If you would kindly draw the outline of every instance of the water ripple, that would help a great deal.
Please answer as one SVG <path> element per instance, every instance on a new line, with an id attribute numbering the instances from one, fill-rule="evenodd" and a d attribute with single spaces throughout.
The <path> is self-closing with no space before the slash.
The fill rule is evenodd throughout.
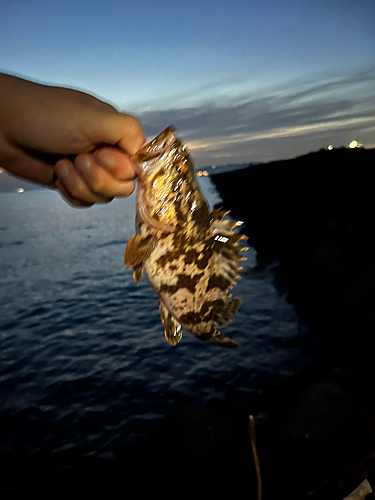
<path id="1" fill-rule="evenodd" d="M 4 475 L 0 477 L 0 491 L 28 494 L 42 488 L 44 493 L 55 484 L 60 484 L 67 495 L 84 482 L 91 493 L 95 492 L 94 470 L 101 470 L 107 486 L 121 477 L 131 481 L 135 470 L 148 454 L 148 447 L 166 420 L 187 404 L 198 401 L 202 404 L 215 401 L 234 407 L 282 376 L 302 357 L 303 342 L 292 307 L 280 300 L 271 283 L 271 277 L 259 278 L 250 272 L 255 261 L 255 254 L 250 250 L 243 277 L 235 292 L 244 299 L 240 311 L 224 331 L 240 343 L 237 350 L 220 350 L 197 340 L 184 331 L 182 343 L 172 348 L 165 341 L 157 304 L 157 296 L 144 278 L 138 288 L 133 281 L 131 272 L 122 268 L 124 243 L 134 231 L 134 201 L 128 200 L 84 211 L 70 209 L 48 192 L 42 196 L 37 190 L 23 195 L 22 218 L 19 214 L 20 207 L 9 204 L 3 206 L 10 197 L 0 198 L 0 213 L 7 213 L 7 226 L 1 225 L 5 243 L 1 249 L 0 328 L 0 460 L 6 464 Z M 43 483 L 41 476 L 51 478 L 51 484 Z"/>

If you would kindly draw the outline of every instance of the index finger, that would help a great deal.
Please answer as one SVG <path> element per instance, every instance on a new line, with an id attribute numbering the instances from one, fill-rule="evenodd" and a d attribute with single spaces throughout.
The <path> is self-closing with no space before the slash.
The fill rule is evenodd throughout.
<path id="1" fill-rule="evenodd" d="M 134 168 L 129 157 L 122 150 L 108 147 L 103 147 L 94 152 L 94 156 L 97 163 L 104 168 L 110 172 L 112 176 L 121 181 L 125 181 L 134 180 L 136 176 Z"/>

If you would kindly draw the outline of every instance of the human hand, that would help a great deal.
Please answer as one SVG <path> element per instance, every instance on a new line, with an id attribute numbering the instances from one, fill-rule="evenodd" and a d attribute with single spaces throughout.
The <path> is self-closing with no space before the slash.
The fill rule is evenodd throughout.
<path id="1" fill-rule="evenodd" d="M 139 121 L 133 116 L 119 113 L 110 105 L 82 92 L 65 88 L 45 86 L 8 75 L 0 74 L 0 165 L 14 175 L 57 189 L 68 202 L 75 206 L 90 206 L 95 203 L 105 203 L 117 196 L 128 196 L 133 192 L 135 173 L 131 163 L 130 156 L 136 153 L 143 144 L 145 139 Z"/>

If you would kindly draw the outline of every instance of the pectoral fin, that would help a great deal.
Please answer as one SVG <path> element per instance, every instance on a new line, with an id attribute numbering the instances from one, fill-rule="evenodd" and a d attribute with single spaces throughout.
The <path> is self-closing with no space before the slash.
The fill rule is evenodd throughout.
<path id="1" fill-rule="evenodd" d="M 173 346 L 177 344 L 181 340 L 182 336 L 181 326 L 179 322 L 173 317 L 161 301 L 159 299 L 159 307 L 161 320 L 164 326 L 165 332 L 165 337 L 168 343 Z"/>
<path id="2" fill-rule="evenodd" d="M 152 235 L 140 235 L 136 234 L 130 238 L 125 248 L 124 263 L 125 266 L 129 266 L 134 268 L 142 265 L 149 256 L 154 248 L 156 243 L 156 238 Z"/>

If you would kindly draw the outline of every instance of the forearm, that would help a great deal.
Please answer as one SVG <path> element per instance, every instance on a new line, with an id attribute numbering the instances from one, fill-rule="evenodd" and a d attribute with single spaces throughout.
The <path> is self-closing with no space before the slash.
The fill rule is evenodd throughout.
<path id="1" fill-rule="evenodd" d="M 0 165 L 14 175 L 47 185 L 51 183 L 53 174 L 53 164 L 43 159 L 43 151 L 39 151 L 41 158 L 35 158 L 33 150 L 37 151 L 37 136 L 39 132 L 38 115 L 38 108 L 48 94 L 48 86 L 41 85 L 13 76 L 0 73 Z"/>
<path id="2" fill-rule="evenodd" d="M 13 174 L 35 182 L 57 188 L 71 204 L 84 205 L 107 201 L 116 196 L 128 196 L 134 188 L 134 171 L 130 158 L 143 145 L 144 137 L 139 121 L 135 117 L 120 113 L 111 105 L 83 92 L 67 88 L 43 85 L 0 73 L 0 165 Z"/>
<path id="3" fill-rule="evenodd" d="M 6 74 L 0 74 L 0 165 L 14 175 L 45 185 L 51 185 L 54 176 L 53 171 L 56 162 L 63 157 L 73 157 L 82 150 L 89 149 L 90 145 L 88 140 L 78 141 L 74 140 L 81 135 L 75 129 L 80 102 L 92 97 L 73 90 L 40 84 Z"/>
<path id="4" fill-rule="evenodd" d="M 0 167 L 6 168 L 12 161 L 12 157 L 13 157 L 11 145 L 12 141 L 11 132 L 13 116 L 10 109 L 14 100 L 14 88 L 19 86 L 20 79 L 6 74 L 0 73 Z"/>

